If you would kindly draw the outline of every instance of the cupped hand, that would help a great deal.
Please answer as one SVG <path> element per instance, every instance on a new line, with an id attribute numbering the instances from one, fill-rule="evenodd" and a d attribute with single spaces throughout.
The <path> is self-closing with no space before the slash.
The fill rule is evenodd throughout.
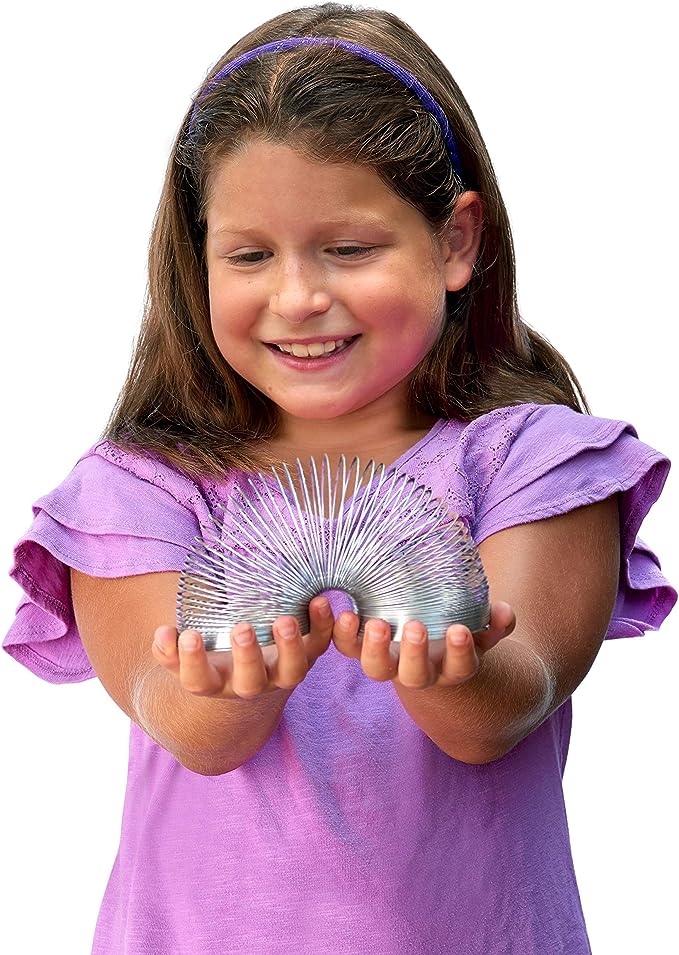
<path id="1" fill-rule="evenodd" d="M 462 684 L 475 676 L 479 669 L 483 655 L 514 630 L 516 623 L 515 615 L 510 605 L 504 602 L 497 602 L 491 606 L 490 625 L 486 630 L 473 633 L 464 625 L 452 625 L 446 630 L 445 639 L 430 641 L 425 626 L 416 620 L 405 624 L 402 640 L 398 643 L 392 643 L 390 627 L 384 620 L 372 619 L 367 621 L 363 638 L 358 637 L 359 619 L 356 614 L 345 612 L 339 615 L 333 630 L 333 641 L 337 649 L 346 656 L 360 660 L 364 673 L 373 680 L 380 681 L 392 680 L 407 688 L 418 689 L 433 686 L 453 686 Z"/>
<path id="2" fill-rule="evenodd" d="M 257 643 L 253 628 L 247 622 L 236 625 L 231 632 L 232 652 L 206 651 L 201 635 L 193 630 L 182 631 L 177 641 L 177 629 L 163 625 L 155 630 L 152 652 L 155 661 L 167 670 L 187 692 L 200 696 L 250 699 L 277 689 L 293 690 L 302 681 L 315 661 L 328 647 L 332 636 L 333 618 L 327 598 L 318 596 L 309 603 L 310 633 L 302 636 L 297 620 L 290 616 L 278 617 L 272 628 L 275 646 L 262 647 Z"/>

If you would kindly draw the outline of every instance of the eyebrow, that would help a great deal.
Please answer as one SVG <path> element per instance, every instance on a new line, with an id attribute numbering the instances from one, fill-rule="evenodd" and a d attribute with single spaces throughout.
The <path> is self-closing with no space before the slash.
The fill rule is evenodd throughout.
<path id="1" fill-rule="evenodd" d="M 382 217 L 370 215 L 358 215 L 357 217 L 351 218 L 343 218 L 324 221 L 319 223 L 319 227 L 325 230 L 348 229 L 360 227 L 390 229 L 389 221 Z M 239 229 L 228 225 L 223 225 L 209 233 L 216 238 L 227 235 L 243 234 L 254 230 L 250 228 Z"/>

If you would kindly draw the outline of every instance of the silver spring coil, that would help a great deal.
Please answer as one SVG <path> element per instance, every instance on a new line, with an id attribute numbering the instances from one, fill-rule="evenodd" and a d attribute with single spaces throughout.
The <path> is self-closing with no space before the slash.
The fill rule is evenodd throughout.
<path id="1" fill-rule="evenodd" d="M 460 622 L 475 632 L 487 627 L 490 615 L 487 580 L 477 549 L 463 521 L 426 487 L 405 474 L 370 461 L 363 469 L 357 457 L 348 465 L 343 455 L 333 473 L 327 454 L 318 465 L 312 457 L 306 470 L 301 461 L 248 477 L 245 488 L 238 486 L 222 520 L 216 519 L 194 542 L 181 573 L 177 597 L 177 625 L 180 632 L 190 628 L 200 632 L 208 650 L 230 650 L 230 631 L 238 622 L 250 622 L 261 646 L 273 644 L 272 625 L 279 615 L 295 616 L 304 634 L 309 630 L 308 603 L 314 596 L 329 591 L 344 591 L 360 619 L 360 635 L 368 618 L 383 618 L 391 627 L 393 641 L 400 641 L 405 623 L 417 619 L 427 628 L 430 639 L 441 639 L 449 625 Z"/>

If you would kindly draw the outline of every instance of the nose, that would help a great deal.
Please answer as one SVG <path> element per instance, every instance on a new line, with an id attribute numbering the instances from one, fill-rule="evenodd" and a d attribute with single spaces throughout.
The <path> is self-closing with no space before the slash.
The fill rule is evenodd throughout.
<path id="1" fill-rule="evenodd" d="M 322 314 L 330 308 L 331 298 L 322 271 L 307 262 L 299 261 L 283 261 L 275 274 L 274 284 L 269 303 L 270 311 L 291 324 L 299 324 L 311 317 Z"/>

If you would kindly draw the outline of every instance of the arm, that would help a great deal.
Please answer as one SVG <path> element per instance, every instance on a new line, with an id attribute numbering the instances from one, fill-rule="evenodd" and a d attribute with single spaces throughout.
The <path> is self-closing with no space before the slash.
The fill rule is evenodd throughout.
<path id="1" fill-rule="evenodd" d="M 489 581 L 491 600 L 507 602 L 515 612 L 516 620 L 502 606 L 494 607 L 490 635 L 477 634 L 475 642 L 466 627 L 449 627 L 444 654 L 438 673 L 425 655 L 426 644 L 402 643 L 398 671 L 382 655 L 382 669 L 363 647 L 362 662 L 369 660 L 370 675 L 377 679 L 392 678 L 400 700 L 421 729 L 448 755 L 469 763 L 485 763 L 504 755 L 541 723 L 574 691 L 591 667 L 605 635 L 617 594 L 620 553 L 617 496 L 561 515 L 504 530 L 484 540 L 478 549 Z M 347 632 L 339 634 L 343 653 L 350 649 Z M 464 642 L 456 647 L 451 637 L 464 634 Z M 512 636 L 503 636 L 507 628 Z"/>
<path id="2" fill-rule="evenodd" d="M 230 653 L 206 654 L 201 640 L 198 651 L 178 650 L 176 629 L 157 626 L 160 621 L 174 620 L 179 573 L 154 573 L 115 579 L 94 578 L 71 569 L 72 600 L 79 632 L 92 666 L 108 693 L 123 711 L 152 738 L 190 770 L 205 775 L 219 775 L 240 766 L 264 745 L 276 728 L 291 692 L 307 671 L 305 650 L 309 651 L 310 664 L 329 642 L 332 622 L 324 623 L 312 609 L 312 635 L 303 639 L 297 630 L 292 640 L 284 641 L 284 655 L 292 662 L 287 670 L 279 665 L 278 682 L 287 684 L 287 689 L 268 680 L 261 651 L 254 640 Z M 275 625 L 277 649 L 282 645 Z M 210 656 L 218 661 L 215 667 L 209 663 Z"/>

